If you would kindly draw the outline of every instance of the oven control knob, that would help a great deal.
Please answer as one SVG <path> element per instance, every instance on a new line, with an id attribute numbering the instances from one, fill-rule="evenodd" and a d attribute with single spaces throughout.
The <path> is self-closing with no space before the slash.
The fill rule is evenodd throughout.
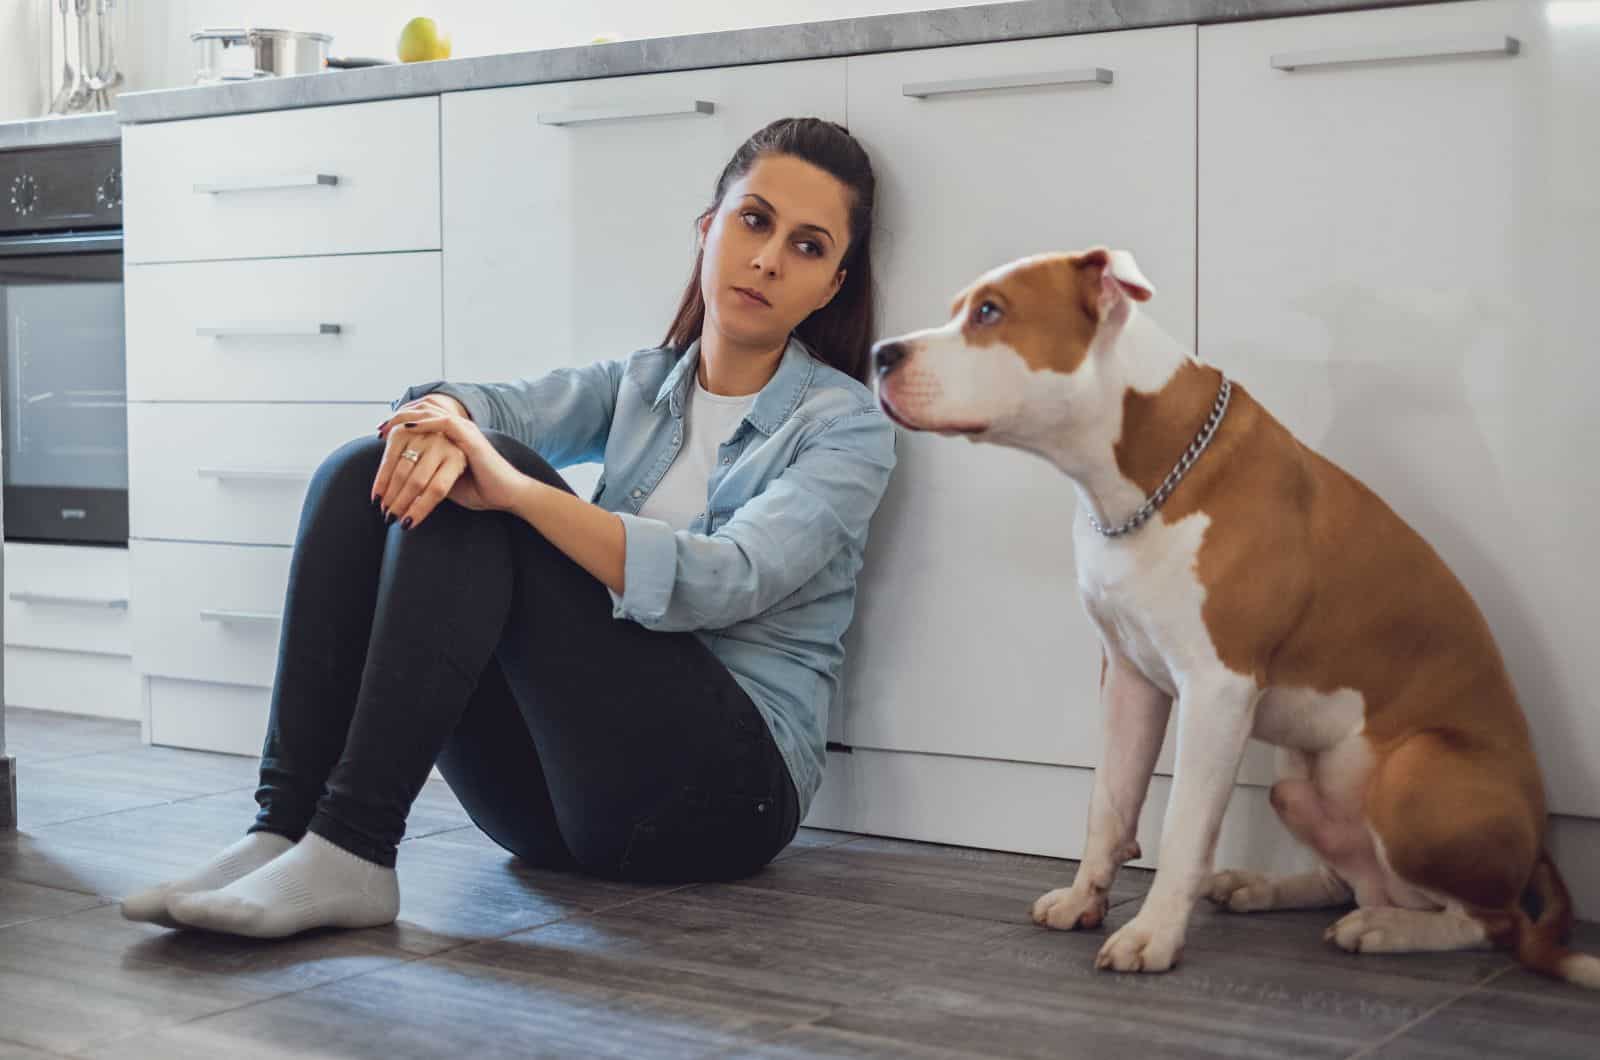
<path id="1" fill-rule="evenodd" d="M 112 169 L 101 184 L 97 187 L 96 194 L 97 203 L 101 208 L 109 210 L 118 208 L 122 202 L 122 195 L 119 169 Z"/>
<path id="2" fill-rule="evenodd" d="M 37 205 L 38 195 L 37 183 L 31 175 L 21 174 L 12 181 L 10 189 L 10 202 L 16 214 L 20 216 L 28 216 Z"/>

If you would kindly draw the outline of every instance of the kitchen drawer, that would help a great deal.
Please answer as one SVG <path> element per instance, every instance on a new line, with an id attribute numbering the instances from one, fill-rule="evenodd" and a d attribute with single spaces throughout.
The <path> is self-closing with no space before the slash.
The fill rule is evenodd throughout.
<path id="1" fill-rule="evenodd" d="M 271 688 L 150 677 L 147 682 L 150 713 L 150 742 L 157 745 L 253 756 L 261 755 L 270 709 Z"/>
<path id="2" fill-rule="evenodd" d="M 279 631 L 291 555 L 289 548 L 133 540 L 130 545 L 132 595 L 139 605 L 132 632 L 135 668 L 142 674 L 271 687 L 274 675 Z"/>
<path id="3" fill-rule="evenodd" d="M 292 545 L 309 479 L 328 453 L 356 437 L 375 434 L 375 425 L 390 412 L 388 404 L 217 404 L 135 403 L 128 409 L 130 497 L 130 532 L 133 537 L 248 544 Z"/>
<path id="4" fill-rule="evenodd" d="M 123 135 L 126 260 L 130 263 L 431 249 L 440 247 L 439 102 L 431 97 L 128 126 Z"/>
<path id="5" fill-rule="evenodd" d="M 138 720 L 143 717 L 139 678 L 129 654 L 104 654 L 7 645 L 4 650 L 4 703 L 9 708 L 24 708 L 71 714 Z"/>
<path id="6" fill-rule="evenodd" d="M 8 543 L 4 545 L 5 580 L 4 640 L 6 645 L 126 656 L 132 651 L 129 606 L 129 559 L 127 549 L 98 547 Z"/>
<path id="7" fill-rule="evenodd" d="M 133 401 L 392 401 L 409 385 L 439 378 L 443 372 L 439 254 L 420 253 L 288 260 L 133 266 L 126 270 L 128 400 Z"/>

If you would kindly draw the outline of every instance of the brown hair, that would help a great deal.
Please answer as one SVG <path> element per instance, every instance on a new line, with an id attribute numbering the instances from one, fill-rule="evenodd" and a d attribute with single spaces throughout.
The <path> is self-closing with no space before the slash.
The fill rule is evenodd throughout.
<path id="1" fill-rule="evenodd" d="M 793 332 L 821 360 L 856 379 L 865 381 L 874 326 L 873 287 L 870 241 L 876 181 L 864 148 L 839 124 L 816 118 L 788 118 L 775 121 L 755 133 L 737 150 L 718 178 L 712 202 L 696 222 L 718 210 L 730 185 L 748 173 L 758 159 L 771 155 L 796 157 L 829 173 L 850 189 L 849 242 L 839 267 L 847 272 L 838 295 L 799 324 Z M 696 255 L 691 277 L 663 343 L 681 354 L 703 333 L 705 306 L 701 289 L 703 247 Z"/>

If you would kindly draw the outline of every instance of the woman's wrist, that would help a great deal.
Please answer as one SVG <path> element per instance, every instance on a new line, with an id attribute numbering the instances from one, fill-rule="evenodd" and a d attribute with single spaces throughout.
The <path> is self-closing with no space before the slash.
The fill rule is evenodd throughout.
<path id="1" fill-rule="evenodd" d="M 512 502 L 507 511 L 520 517 L 525 521 L 535 525 L 535 516 L 541 492 L 551 488 L 545 483 L 525 473 L 521 473 L 521 481 L 515 491 Z"/>

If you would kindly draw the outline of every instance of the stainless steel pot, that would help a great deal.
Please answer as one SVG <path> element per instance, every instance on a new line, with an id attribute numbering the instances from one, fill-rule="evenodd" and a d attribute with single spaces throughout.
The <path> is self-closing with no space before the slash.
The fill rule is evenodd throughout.
<path id="1" fill-rule="evenodd" d="M 221 28 L 200 30 L 190 35 L 195 50 L 197 83 L 212 83 L 321 72 L 325 66 L 331 34 L 264 28 Z"/>

